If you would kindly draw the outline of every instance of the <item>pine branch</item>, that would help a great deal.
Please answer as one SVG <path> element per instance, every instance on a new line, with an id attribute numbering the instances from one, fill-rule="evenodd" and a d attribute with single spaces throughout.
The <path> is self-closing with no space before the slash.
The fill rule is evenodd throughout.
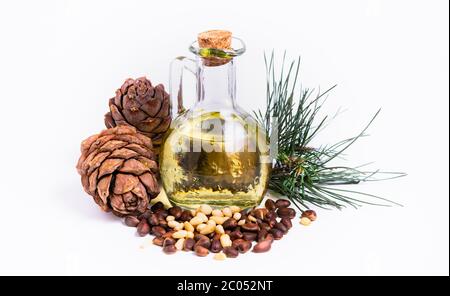
<path id="1" fill-rule="evenodd" d="M 358 135 L 341 141 L 331 145 L 313 149 L 310 144 L 329 123 L 329 117 L 319 118 L 319 113 L 329 94 L 337 86 L 335 85 L 323 92 L 317 92 L 313 89 L 302 88 L 299 84 L 300 58 L 286 65 L 286 52 L 283 56 L 282 65 L 278 78 L 275 69 L 275 56 L 273 51 L 269 58 L 264 56 L 266 68 L 267 80 L 266 86 L 267 100 L 266 110 L 254 112 L 259 123 L 265 128 L 267 135 L 271 135 L 276 130 L 278 134 L 278 154 L 275 160 L 268 188 L 288 197 L 301 211 L 312 205 L 326 209 L 333 208 L 340 209 L 349 206 L 357 208 L 364 204 L 383 206 L 400 205 L 394 202 L 381 197 L 357 191 L 339 188 L 338 185 L 347 185 L 358 184 L 362 182 L 388 180 L 405 176 L 405 173 L 373 171 L 361 171 L 362 167 L 330 166 L 331 162 L 342 158 L 345 151 L 361 138 L 366 136 L 367 131 L 378 115 L 379 109 Z"/>

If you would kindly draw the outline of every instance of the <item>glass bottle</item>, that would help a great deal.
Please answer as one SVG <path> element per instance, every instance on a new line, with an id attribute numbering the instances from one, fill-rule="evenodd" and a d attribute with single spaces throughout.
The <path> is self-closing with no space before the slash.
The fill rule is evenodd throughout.
<path id="1" fill-rule="evenodd" d="M 170 91 L 172 99 L 173 122 L 166 135 L 160 156 L 160 169 L 163 186 L 170 201 L 174 204 L 186 208 L 195 208 L 202 204 L 218 207 L 235 205 L 244 208 L 256 206 L 260 203 L 266 191 L 271 165 L 271 161 L 265 132 L 250 115 L 236 104 L 236 71 L 235 66 L 236 58 L 245 52 L 245 45 L 241 39 L 229 37 L 232 43 L 228 49 L 200 47 L 200 41 L 192 43 L 189 49 L 196 56 L 195 60 L 180 56 L 171 64 L 171 76 Z M 194 74 L 196 79 L 196 101 L 190 109 L 184 107 L 182 88 L 184 70 L 188 70 Z"/>

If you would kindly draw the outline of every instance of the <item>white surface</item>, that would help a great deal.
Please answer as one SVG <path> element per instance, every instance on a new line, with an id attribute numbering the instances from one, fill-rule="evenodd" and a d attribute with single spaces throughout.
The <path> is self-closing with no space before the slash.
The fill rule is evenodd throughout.
<path id="1" fill-rule="evenodd" d="M 392 275 L 414 274 L 443 275 L 449 273 L 448 106 L 449 101 L 448 66 L 448 1 L 228 1 L 225 7 L 220 1 L 214 2 L 173 1 L 2 1 L 0 5 L 1 161 L 0 274 L 146 274 L 150 275 L 197 274 L 219 275 L 256 274 L 305 275 L 319 274 Z M 103 116 L 107 109 L 107 100 L 127 77 L 149 76 L 153 82 L 168 83 L 168 65 L 173 57 L 187 53 L 187 46 L 197 33 L 209 28 L 228 28 L 247 42 L 248 50 L 238 63 L 238 100 L 247 111 L 264 102 L 263 50 L 279 49 L 279 56 L 285 48 L 292 55 L 301 54 L 303 59 L 302 79 L 304 84 L 313 87 L 340 84 L 327 103 L 327 111 L 332 112 L 341 107 L 348 109 L 320 138 L 322 143 L 327 143 L 356 133 L 380 106 L 384 109 L 370 131 L 371 136 L 356 144 L 349 154 L 353 164 L 376 160 L 375 168 L 409 172 L 408 178 L 357 187 L 402 202 L 406 207 L 385 208 L 365 207 L 360 210 L 319 211 L 319 220 L 310 228 L 297 226 L 267 254 L 247 254 L 235 260 L 217 262 L 210 258 L 197 258 L 191 254 L 163 255 L 158 247 L 138 248 L 152 238 L 136 238 L 133 230 L 122 226 L 120 221 L 99 211 L 82 189 L 75 167 L 81 140 L 103 128 Z"/>

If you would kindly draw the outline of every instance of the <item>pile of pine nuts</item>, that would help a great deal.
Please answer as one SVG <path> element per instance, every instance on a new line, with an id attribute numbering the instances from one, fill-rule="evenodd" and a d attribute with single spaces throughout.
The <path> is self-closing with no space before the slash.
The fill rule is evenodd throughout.
<path id="1" fill-rule="evenodd" d="M 235 258 L 240 254 L 247 253 L 251 248 L 254 253 L 266 252 L 270 250 L 273 242 L 282 238 L 292 226 L 291 220 L 296 216 L 295 210 L 291 208 L 288 200 L 280 199 L 276 201 L 269 199 L 265 203 L 265 207 L 248 210 L 243 210 L 236 206 L 232 206 L 221 209 L 214 209 L 208 205 L 202 205 L 195 210 L 184 210 L 177 206 L 165 209 L 163 204 L 159 202 L 152 206 L 149 211 L 137 218 L 130 216 L 125 218 L 125 224 L 131 227 L 137 227 L 137 231 L 140 236 L 154 235 L 153 244 L 161 246 L 166 254 L 173 254 L 179 251 L 193 251 L 197 255 L 203 257 L 211 253 L 215 253 L 214 259 L 221 260 L 228 258 Z M 310 219 L 311 215 L 307 218 L 304 211 L 302 218 Z"/>

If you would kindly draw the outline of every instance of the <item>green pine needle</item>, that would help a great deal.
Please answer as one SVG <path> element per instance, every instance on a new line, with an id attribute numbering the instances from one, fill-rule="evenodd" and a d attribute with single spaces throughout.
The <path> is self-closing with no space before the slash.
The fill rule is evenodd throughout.
<path id="1" fill-rule="evenodd" d="M 369 181 L 377 181 L 393 179 L 405 176 L 405 173 L 373 171 L 363 171 L 362 167 L 330 166 L 330 162 L 343 158 L 343 153 L 359 139 L 366 136 L 366 132 L 379 114 L 379 109 L 358 135 L 341 141 L 332 145 L 315 148 L 311 148 L 311 142 L 327 125 L 332 118 L 319 118 L 318 114 L 326 100 L 327 96 L 337 85 L 331 87 L 323 92 L 312 89 L 304 89 L 299 83 L 300 57 L 286 65 L 286 52 L 283 56 L 282 65 L 279 76 L 276 75 L 273 51 L 270 57 L 264 56 L 266 66 L 267 82 L 267 106 L 264 112 L 260 110 L 255 113 L 256 118 L 270 136 L 277 128 L 278 136 L 278 154 L 275 160 L 269 184 L 270 189 L 287 197 L 301 210 L 307 209 L 311 205 L 326 209 L 335 208 L 340 209 L 347 206 L 357 208 L 364 204 L 371 205 L 385 206 L 400 205 L 397 203 L 371 194 L 336 187 L 340 185 L 351 185 Z"/>

